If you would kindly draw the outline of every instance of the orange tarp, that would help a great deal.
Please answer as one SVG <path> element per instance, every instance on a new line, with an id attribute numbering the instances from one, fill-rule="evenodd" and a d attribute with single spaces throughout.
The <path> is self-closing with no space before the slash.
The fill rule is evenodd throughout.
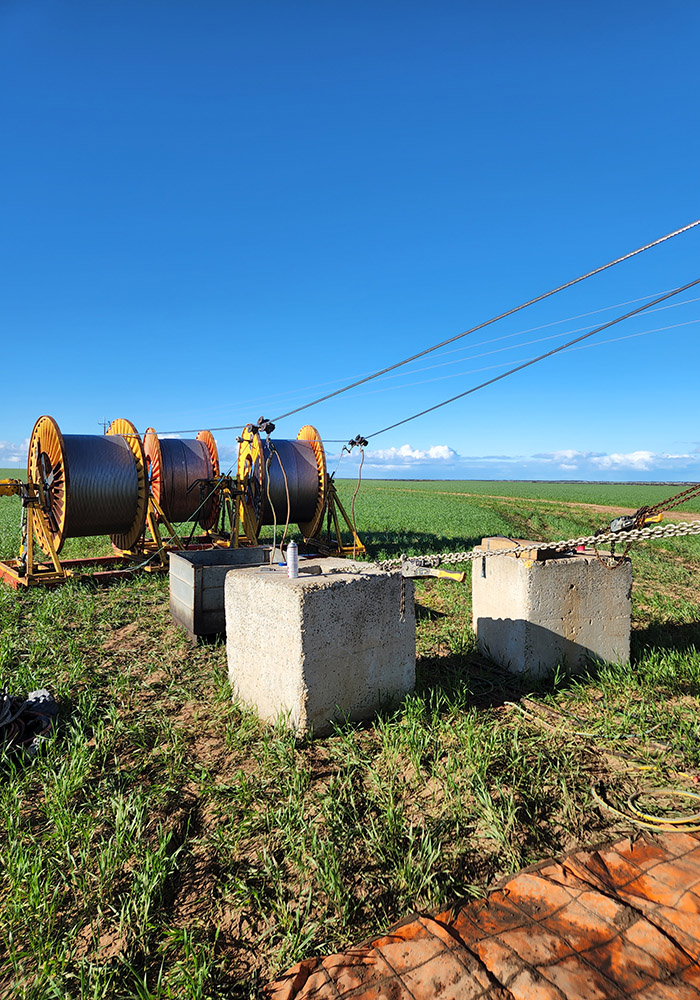
<path id="1" fill-rule="evenodd" d="M 518 874 L 484 900 L 472 901 L 443 913 L 414 915 L 371 943 L 331 957 L 304 960 L 266 990 L 270 1000 L 472 1000 L 624 1000 L 700 1000 L 700 837 L 680 832 L 626 841 L 593 851 L 582 851 Z"/>

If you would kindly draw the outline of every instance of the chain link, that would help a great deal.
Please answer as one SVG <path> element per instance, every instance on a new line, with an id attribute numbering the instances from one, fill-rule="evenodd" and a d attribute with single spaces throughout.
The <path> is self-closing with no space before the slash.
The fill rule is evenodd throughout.
<path id="1" fill-rule="evenodd" d="M 679 522 L 615 532 L 605 532 L 598 535 L 587 535 L 551 543 L 543 543 L 535 545 L 514 545 L 508 548 L 492 549 L 475 548 L 469 551 L 449 552 L 424 556 L 410 556 L 405 553 L 394 559 L 378 561 L 373 564 L 379 568 L 386 571 L 399 568 L 407 562 L 426 567 L 436 567 L 442 564 L 457 564 L 471 561 L 484 557 L 518 555 L 538 549 L 546 549 L 560 552 L 574 550 L 580 546 L 595 547 L 605 543 L 642 541 L 696 535 L 700 535 L 700 520 L 693 522 Z"/>
<path id="2" fill-rule="evenodd" d="M 665 510 L 677 508 L 700 494 L 700 483 L 696 483 L 667 499 L 658 503 L 651 507 L 640 509 L 648 514 L 655 514 Z"/>

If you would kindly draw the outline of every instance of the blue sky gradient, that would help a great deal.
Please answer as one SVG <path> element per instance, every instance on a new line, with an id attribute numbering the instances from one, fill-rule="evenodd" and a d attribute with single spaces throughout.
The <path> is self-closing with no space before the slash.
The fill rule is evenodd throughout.
<path id="1" fill-rule="evenodd" d="M 446 338 L 700 216 L 697 47 L 700 7 L 690 2 L 618 4 L 352 2 L 130 2 L 100 4 L 67 0 L 6 0 L 0 7 L 0 111 L 2 123 L 2 323 L 5 388 L 0 406 L 0 465 L 23 464 L 34 419 L 49 412 L 66 433 L 101 433 L 100 421 L 126 416 L 142 430 L 232 426 L 279 413 Z M 700 468 L 697 373 L 700 291 L 693 290 L 587 341 L 586 348 L 565 353 L 371 441 L 365 468 L 368 475 L 454 478 L 697 479 Z M 278 424 L 278 437 L 294 437 L 302 423 L 313 422 L 335 456 L 341 440 L 368 434 L 461 391 L 700 275 L 700 228 L 405 368 Z M 237 429 L 215 434 L 225 461 L 233 459 Z M 344 458 L 338 474 L 353 474 L 357 461 Z"/>

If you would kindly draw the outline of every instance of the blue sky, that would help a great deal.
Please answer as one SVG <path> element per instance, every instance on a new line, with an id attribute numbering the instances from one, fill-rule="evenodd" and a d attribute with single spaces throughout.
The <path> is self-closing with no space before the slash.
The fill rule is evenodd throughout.
<path id="1" fill-rule="evenodd" d="M 100 421 L 120 416 L 164 432 L 234 425 L 280 413 L 433 344 L 700 217 L 697 41 L 700 9 L 696 3 L 412 2 L 128 2 L 5 0 L 0 4 L 2 288 L 4 390 L 0 407 L 0 465 L 23 464 L 34 419 L 49 412 L 66 433 L 101 433 Z M 700 291 L 693 290 L 572 350 L 370 441 L 365 470 L 370 475 L 459 478 L 698 479 L 700 464 L 697 373 Z M 401 370 L 279 423 L 277 436 L 292 437 L 310 421 L 337 455 L 337 441 L 371 433 L 481 381 L 700 275 L 700 228 Z M 236 430 L 215 433 L 225 462 L 234 455 Z M 344 458 L 338 475 L 352 475 L 357 462 Z"/>

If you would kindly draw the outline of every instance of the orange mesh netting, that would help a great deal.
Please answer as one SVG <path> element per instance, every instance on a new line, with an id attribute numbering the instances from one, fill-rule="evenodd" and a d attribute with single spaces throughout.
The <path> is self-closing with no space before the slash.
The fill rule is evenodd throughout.
<path id="1" fill-rule="evenodd" d="M 487 897 L 442 913 L 412 916 L 367 945 L 331 957 L 304 960 L 266 990 L 271 1000 L 335 1000 L 346 997 L 358 1000 L 564 1000 L 624 1000 L 700 1000 L 700 836 L 671 833 L 632 841 L 628 839 L 595 851 L 582 851 L 518 874 Z"/>

